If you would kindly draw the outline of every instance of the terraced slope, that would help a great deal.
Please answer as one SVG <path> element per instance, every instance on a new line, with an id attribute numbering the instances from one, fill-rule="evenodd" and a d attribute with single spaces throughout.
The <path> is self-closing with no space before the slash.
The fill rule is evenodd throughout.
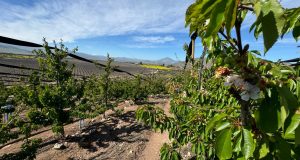
<path id="1" fill-rule="evenodd" d="M 94 75 L 92 74 L 98 75 L 104 72 L 104 69 L 97 66 L 91 63 L 85 62 L 70 58 L 68 61 L 70 64 L 70 66 L 75 65 L 73 72 L 76 77 L 89 76 Z M 17 68 L 12 68 L 5 66 L 0 66 L 0 80 L 5 82 L 6 83 L 12 83 L 19 82 L 20 78 L 29 76 L 32 72 L 32 70 L 23 69 Z M 40 69 L 37 60 L 33 58 L 8 58 L 0 57 L 0 64 L 8 65 L 12 65 L 22 67 L 30 68 L 36 70 Z M 120 69 L 126 71 L 133 74 L 148 74 L 156 70 L 150 69 L 149 69 L 141 67 L 141 66 L 129 63 L 119 62 L 113 62 L 112 66 L 117 66 L 119 70 Z M 124 73 L 115 72 L 114 71 L 113 76 L 126 76 L 126 74 Z M 104 64 L 107 62 L 103 61 L 97 61 L 100 63 Z"/>

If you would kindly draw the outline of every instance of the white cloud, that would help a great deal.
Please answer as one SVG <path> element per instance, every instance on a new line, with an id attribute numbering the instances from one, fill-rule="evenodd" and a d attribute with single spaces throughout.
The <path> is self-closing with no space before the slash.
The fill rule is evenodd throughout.
<path id="1" fill-rule="evenodd" d="M 46 37 L 49 41 L 62 39 L 68 42 L 76 41 L 78 39 L 82 39 L 100 36 L 137 34 L 150 35 L 163 33 L 166 34 L 170 33 L 187 32 L 184 28 L 184 16 L 187 8 L 194 0 L 109 0 L 50 0 L 19 1 L 19 4 L 12 4 L 8 1 L 0 1 L 0 8 L 1 12 L 0 19 L 1 23 L 0 28 L 0 35 L 41 43 L 42 37 Z M 300 6 L 300 0 L 281 0 L 282 5 L 289 8 Z M 247 29 L 254 21 L 256 15 L 251 15 L 245 21 L 245 25 Z M 24 2 L 30 2 L 30 4 L 24 4 Z"/>
<path id="2" fill-rule="evenodd" d="M 41 1 L 33 1 L 33 4 L 28 4 L 24 5 L 18 4 L 13 5 L 6 2 L 0 1 L 0 8 L 2 12 L 0 16 L 1 25 L 0 26 L 0 35 L 36 42 L 41 42 L 42 37 L 46 37 L 49 41 L 63 39 L 64 41 L 71 42 L 75 40 L 100 36 L 119 35 L 123 35 L 135 33 L 150 34 L 181 32 L 185 32 L 184 25 L 184 17 L 186 8 L 194 1 L 192 0 L 185 1 L 177 0 L 111 0 L 107 1 L 103 0 L 94 1 L 78 0 L 67 0 L 63 1 L 55 0 L 49 1 L 43 0 Z"/>
<path id="3" fill-rule="evenodd" d="M 174 41 L 176 39 L 172 36 L 163 36 L 165 37 L 161 36 L 137 36 L 132 39 L 137 42 L 153 43 L 158 43 L 162 44 L 168 42 Z"/>

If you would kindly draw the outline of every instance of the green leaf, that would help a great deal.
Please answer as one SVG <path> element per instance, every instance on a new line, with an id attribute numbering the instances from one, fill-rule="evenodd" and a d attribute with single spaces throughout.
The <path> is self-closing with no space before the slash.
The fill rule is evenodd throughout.
<path id="1" fill-rule="evenodd" d="M 262 4 L 260 3 L 254 3 L 254 12 L 257 16 L 257 17 L 261 14 L 261 10 Z"/>
<path id="2" fill-rule="evenodd" d="M 245 157 L 241 157 L 243 156 L 239 157 L 238 156 L 237 160 L 245 160 Z"/>
<path id="3" fill-rule="evenodd" d="M 215 150 L 216 148 L 216 153 L 219 159 L 230 159 L 232 156 L 232 147 L 231 140 L 232 130 L 230 129 L 224 129 L 226 130 L 222 130 L 218 136 L 217 135 Z"/>
<path id="4" fill-rule="evenodd" d="M 277 139 L 276 147 L 277 145 L 277 154 L 278 158 L 283 160 L 287 159 L 291 159 L 291 147 L 285 140 L 280 137 L 277 137 L 276 141 Z"/>
<path id="5" fill-rule="evenodd" d="M 288 118 L 289 112 L 288 108 L 286 106 L 282 106 L 280 107 L 281 113 L 280 111 L 281 118 L 281 122 L 284 124 L 287 118 Z M 285 126 L 286 125 L 282 126 L 285 127 Z"/>
<path id="6" fill-rule="evenodd" d="M 242 141 L 242 137 L 243 137 L 241 133 L 239 133 L 239 135 L 235 142 L 235 146 L 233 150 L 233 152 L 238 152 L 242 151 L 241 146 Z"/>
<path id="7" fill-rule="evenodd" d="M 243 141 L 242 145 L 243 143 L 242 151 L 245 158 L 248 159 L 251 157 L 252 157 L 253 153 L 255 149 L 255 145 L 251 132 L 247 129 L 244 128 L 243 131 L 243 139 L 242 143 Z"/>
<path id="8" fill-rule="evenodd" d="M 222 0 L 221 2 L 217 4 L 210 15 L 210 21 L 207 27 L 207 28 L 206 32 L 205 37 L 208 37 L 216 35 L 221 27 L 224 17 L 224 13 L 226 6 L 226 4 L 227 0 Z"/>
<path id="9" fill-rule="evenodd" d="M 226 117 L 226 114 L 222 113 L 222 114 L 217 115 L 212 118 L 208 123 L 205 129 L 205 133 L 206 135 L 214 128 L 217 123 L 225 117 Z"/>
<path id="10" fill-rule="evenodd" d="M 257 67 L 258 65 L 258 60 L 255 55 L 251 54 L 253 53 L 249 53 L 247 54 L 248 58 L 248 65 L 252 64 L 254 66 L 252 67 Z"/>
<path id="11" fill-rule="evenodd" d="M 180 155 L 175 151 L 173 151 L 172 154 L 172 160 L 179 160 L 180 159 Z"/>
<path id="12" fill-rule="evenodd" d="M 285 136 L 290 135 L 288 134 L 293 134 L 293 133 L 299 125 L 300 123 L 300 115 L 296 113 L 297 114 L 295 114 L 292 116 L 290 125 L 288 126 L 285 132 Z"/>
<path id="13" fill-rule="evenodd" d="M 264 40 L 265 52 L 266 52 L 274 45 L 278 38 L 281 34 L 285 23 L 284 12 L 283 8 L 277 0 L 270 0 L 268 1 L 261 1 L 261 3 L 256 3 L 255 7 L 255 12 L 260 22 L 256 21 L 256 26 L 258 27 L 261 21 L 263 36 Z"/>
<path id="14" fill-rule="evenodd" d="M 197 1 L 188 8 L 186 14 L 186 28 L 189 24 L 191 29 L 190 34 L 196 30 L 199 26 L 204 23 L 206 19 L 208 19 L 212 11 L 219 2 L 221 2 L 221 0 L 217 0 L 213 1 L 209 0 L 205 0 L 201 1 Z"/>
<path id="15" fill-rule="evenodd" d="M 216 131 L 220 131 L 224 129 L 229 127 L 230 126 L 230 122 L 229 122 L 225 121 L 227 122 L 222 122 L 216 125 Z"/>
<path id="16" fill-rule="evenodd" d="M 293 73 L 293 71 L 289 70 L 281 70 L 280 69 L 281 73 L 286 74 Z"/>
<path id="17" fill-rule="evenodd" d="M 279 36 L 279 34 L 276 26 L 271 24 L 276 24 L 276 20 L 272 12 L 270 12 L 267 16 L 263 17 L 262 23 L 262 27 L 264 42 L 264 48 L 265 46 L 264 52 L 266 52 L 274 45 L 277 40 Z"/>
<path id="18" fill-rule="evenodd" d="M 262 24 L 260 24 L 262 23 L 258 24 L 256 28 L 255 27 L 254 35 L 256 39 L 256 41 L 259 37 L 262 31 Z"/>
<path id="19" fill-rule="evenodd" d="M 269 149 L 267 144 L 265 143 L 263 143 L 260 148 L 259 151 L 259 159 L 261 159 L 267 156 L 269 152 Z"/>
<path id="20" fill-rule="evenodd" d="M 287 83 L 288 83 L 289 90 L 291 91 L 296 89 L 297 87 L 296 81 L 295 81 L 292 79 L 288 79 Z"/>
<path id="21" fill-rule="evenodd" d="M 208 50 L 212 50 L 213 48 L 213 39 L 211 36 L 210 38 L 202 39 L 203 45 L 204 43 L 205 47 L 206 45 Z"/>
<path id="22" fill-rule="evenodd" d="M 236 18 L 236 14 L 237 10 L 238 2 L 237 0 L 228 0 L 228 1 L 225 12 L 225 24 L 227 35 L 230 35 L 231 28 L 234 26 Z"/>
<path id="23" fill-rule="evenodd" d="M 196 3 L 192 3 L 194 4 L 191 4 L 188 8 L 186 12 L 185 23 L 185 27 L 187 27 L 191 22 L 192 16 L 191 16 L 193 12 L 194 12 L 197 5 L 200 5 Z"/>
<path id="24" fill-rule="evenodd" d="M 285 15 L 287 22 L 286 22 L 282 32 L 281 39 L 284 35 L 284 34 L 290 31 L 295 28 L 295 27 L 299 21 L 300 13 L 300 8 L 294 8 L 290 9 L 286 9 L 285 11 Z M 297 37 L 293 37 L 295 38 L 296 41 L 297 39 Z"/>
<path id="25" fill-rule="evenodd" d="M 300 97 L 299 99 L 300 95 L 300 81 L 297 81 L 296 86 L 296 94 L 298 98 L 298 102 L 300 103 L 300 99 L 299 101 Z"/>
<path id="26" fill-rule="evenodd" d="M 298 21 L 295 26 L 294 25 L 293 32 L 292 33 L 294 38 L 297 40 L 299 39 L 300 35 L 300 21 Z"/>
<path id="27" fill-rule="evenodd" d="M 219 3 L 223 0 L 217 0 L 213 1 L 209 0 L 203 0 L 202 2 L 199 11 L 200 9 L 200 14 L 196 16 L 199 16 L 197 20 L 200 21 L 204 20 L 205 19 L 210 18 L 207 16 L 209 16 L 218 3 Z"/>
<path id="28" fill-rule="evenodd" d="M 294 94 L 290 91 L 288 87 L 284 86 L 282 87 L 278 87 L 278 91 L 282 99 L 282 105 L 286 106 L 291 110 L 298 109 L 299 107 L 298 100 Z"/>
<path id="29" fill-rule="evenodd" d="M 300 145 L 300 127 L 299 125 L 295 131 L 295 143 L 296 145 Z"/>
<path id="30" fill-rule="evenodd" d="M 279 101 L 278 92 L 276 89 L 277 88 L 272 88 L 271 91 L 271 97 L 269 97 L 266 95 L 265 94 L 266 97 L 262 102 L 260 106 L 256 112 L 255 113 L 255 118 L 257 126 L 262 130 L 268 133 L 270 133 L 274 132 L 282 126 L 281 115 L 281 106 Z"/>

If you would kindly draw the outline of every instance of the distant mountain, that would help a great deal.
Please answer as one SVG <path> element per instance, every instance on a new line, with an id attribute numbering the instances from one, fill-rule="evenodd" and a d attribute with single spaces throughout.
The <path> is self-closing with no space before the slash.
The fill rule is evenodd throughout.
<path id="1" fill-rule="evenodd" d="M 145 64 L 155 64 L 164 65 L 162 64 L 167 65 L 172 65 L 178 63 L 178 61 L 176 61 L 168 57 L 162 59 L 156 60 L 150 60 L 138 59 L 123 57 L 114 57 L 115 60 L 120 62 L 124 62 L 139 63 L 141 62 Z"/>
<path id="2" fill-rule="evenodd" d="M 167 64 L 168 65 L 177 63 L 179 62 L 174 60 L 171 58 L 167 57 L 162 59 L 161 59 L 157 61 L 157 63 L 162 64 Z"/>
<path id="3" fill-rule="evenodd" d="M 161 59 L 155 60 L 149 60 L 133 58 L 123 57 L 112 57 L 115 61 L 120 62 L 135 63 L 139 63 L 141 62 L 145 64 L 149 64 L 170 65 L 174 65 L 180 63 L 180 61 L 173 60 L 172 58 L 166 57 Z M 79 56 L 89 59 L 96 60 L 104 60 L 104 62 L 107 58 L 106 56 L 100 55 L 92 55 L 80 52 L 75 53 Z"/>
<path id="4" fill-rule="evenodd" d="M 77 54 L 78 56 L 93 60 L 105 60 L 108 58 L 106 56 L 98 55 L 92 55 L 80 52 L 76 52 L 76 56 Z"/>
<path id="5" fill-rule="evenodd" d="M 147 64 L 172 65 L 176 64 L 180 61 L 176 61 L 168 57 L 162 59 L 156 60 L 148 60 L 131 58 L 123 57 L 113 57 L 114 60 L 119 62 L 138 63 L 143 62 L 141 63 Z M 0 43 L 0 53 L 12 53 L 16 54 L 33 55 L 32 51 L 35 49 L 39 49 L 38 48 L 24 47 L 20 46 L 16 46 L 3 43 Z M 96 60 L 106 60 L 107 58 L 106 56 L 98 55 L 92 55 L 80 52 L 75 53 L 79 56 L 89 59 Z"/>

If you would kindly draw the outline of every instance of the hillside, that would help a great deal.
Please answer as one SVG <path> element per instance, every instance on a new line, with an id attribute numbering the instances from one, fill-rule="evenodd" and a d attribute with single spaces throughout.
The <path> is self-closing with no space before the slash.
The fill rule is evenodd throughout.
<path id="1" fill-rule="evenodd" d="M 179 63 L 181 62 L 171 59 L 173 58 L 166 57 L 161 59 L 155 60 L 138 59 L 134 58 L 122 57 L 113 57 L 115 61 L 121 62 L 138 63 L 142 62 L 143 63 L 149 64 L 168 65 L 175 65 Z M 35 49 L 39 49 L 41 48 L 28 47 L 16 46 L 3 43 L 0 43 L 0 53 L 13 54 L 29 55 L 33 55 L 32 51 Z M 76 54 L 81 57 L 82 57 L 93 60 L 106 60 L 106 56 L 100 55 L 93 55 L 85 53 L 79 52 L 76 53 Z"/>

